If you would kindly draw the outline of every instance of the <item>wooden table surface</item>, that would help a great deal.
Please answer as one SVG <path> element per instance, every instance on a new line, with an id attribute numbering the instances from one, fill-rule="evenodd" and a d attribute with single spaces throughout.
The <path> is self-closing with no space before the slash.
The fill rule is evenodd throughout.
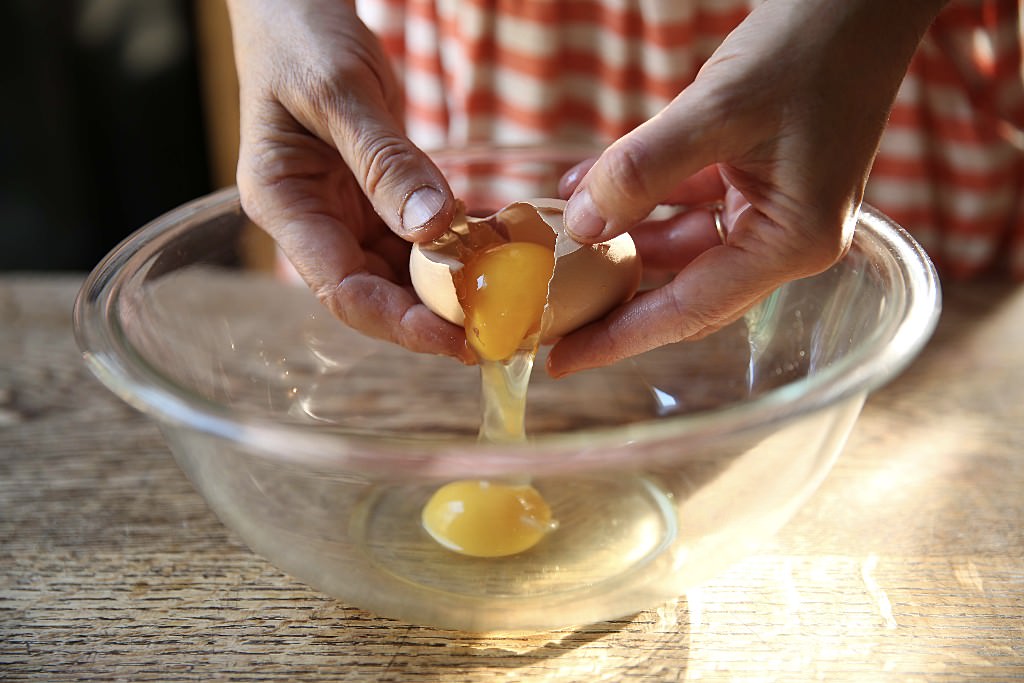
<path id="1" fill-rule="evenodd" d="M 78 278 L 4 276 L 0 286 L 0 680 L 132 680 L 549 681 L 1024 681 L 1024 287 L 985 283 L 947 288 L 943 319 L 934 340 L 907 372 L 870 398 L 848 446 L 822 488 L 773 541 L 705 586 L 664 605 L 622 620 L 529 637 L 473 637 L 380 619 L 305 588 L 247 550 L 215 518 L 175 465 L 155 426 L 120 402 L 88 374 L 71 337 L 70 313 Z"/>

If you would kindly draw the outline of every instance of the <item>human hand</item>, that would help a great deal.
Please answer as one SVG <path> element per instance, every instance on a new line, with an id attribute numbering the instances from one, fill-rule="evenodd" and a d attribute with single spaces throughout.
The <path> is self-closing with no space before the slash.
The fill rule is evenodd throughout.
<path id="1" fill-rule="evenodd" d="M 759 5 L 713 54 L 692 84 L 656 116 L 613 144 L 594 163 L 575 168 L 563 178 L 567 228 L 582 242 L 598 242 L 630 230 L 647 265 L 678 269 L 670 283 L 643 293 L 602 319 L 561 339 L 550 352 L 547 371 L 555 376 L 609 363 L 672 342 L 703 337 L 733 321 L 784 282 L 820 272 L 835 263 L 849 247 L 864 185 L 896 91 L 922 34 L 943 4 L 942 0 L 910 0 L 899 4 L 882 0 L 773 0 Z M 643 221 L 658 204 L 702 206 L 720 200 L 724 241 L 715 231 L 713 210 L 695 209 L 667 222 Z"/>
<path id="2" fill-rule="evenodd" d="M 376 38 L 357 17 L 349 3 L 338 0 L 233 0 L 229 2 L 239 78 L 242 116 L 238 184 L 244 211 L 271 235 L 319 299 L 342 321 L 366 334 L 392 341 L 415 351 L 445 354 L 473 363 L 462 329 L 435 316 L 416 297 L 408 283 L 409 241 L 427 241 L 447 230 L 453 218 L 456 203 L 442 172 L 401 132 L 401 92 Z"/>

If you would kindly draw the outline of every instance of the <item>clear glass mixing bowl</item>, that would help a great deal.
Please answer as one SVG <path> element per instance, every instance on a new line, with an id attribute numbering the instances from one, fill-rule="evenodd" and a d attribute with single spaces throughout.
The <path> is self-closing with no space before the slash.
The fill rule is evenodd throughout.
<path id="1" fill-rule="evenodd" d="M 410 622 L 475 631 L 524 631 L 570 626 L 622 616 L 676 596 L 722 569 L 779 528 L 822 481 L 851 431 L 867 393 L 896 375 L 922 347 L 936 323 L 941 301 L 935 273 L 927 257 L 905 232 L 871 208 L 864 209 L 850 254 L 828 272 L 786 285 L 738 323 L 704 340 L 666 347 L 628 361 L 554 382 L 537 370 L 530 386 L 526 444 L 479 444 L 479 372 L 446 358 L 420 355 L 354 333 L 332 318 L 302 285 L 242 267 L 238 247 L 248 225 L 233 188 L 197 200 L 150 223 L 123 242 L 90 274 L 74 311 L 78 342 L 91 369 L 108 388 L 159 423 L 178 462 L 220 518 L 256 552 L 296 578 L 347 603 Z M 460 556 L 436 544 L 420 525 L 420 509 L 439 485 L 459 479 L 519 479 L 529 477 L 551 506 L 559 527 L 531 550 L 512 557 L 488 559 Z M 540 149 L 470 149 L 441 151 L 434 155 L 472 211 L 484 215 L 516 199 L 555 195 L 558 176 L 587 151 L 552 147 Z"/>

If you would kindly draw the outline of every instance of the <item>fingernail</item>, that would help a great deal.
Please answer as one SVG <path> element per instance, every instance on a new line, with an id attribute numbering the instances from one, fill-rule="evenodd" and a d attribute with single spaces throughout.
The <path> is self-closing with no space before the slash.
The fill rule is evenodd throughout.
<path id="1" fill-rule="evenodd" d="M 553 379 L 560 379 L 569 373 L 567 373 L 559 369 L 554 365 L 549 356 L 545 369 L 549 376 Z"/>
<path id="2" fill-rule="evenodd" d="M 582 177 L 582 170 L 578 167 L 574 167 L 563 175 L 559 182 L 559 192 L 562 197 L 568 198 L 579 183 Z"/>
<path id="3" fill-rule="evenodd" d="M 588 191 L 582 189 L 569 203 L 564 217 L 566 225 L 571 235 L 583 239 L 590 239 L 600 235 L 605 226 L 605 221 L 600 215 Z"/>
<path id="4" fill-rule="evenodd" d="M 444 205 L 444 195 L 436 189 L 430 186 L 424 186 L 417 189 L 407 196 L 401 208 L 400 214 L 403 231 L 414 232 L 418 230 L 434 218 Z"/>

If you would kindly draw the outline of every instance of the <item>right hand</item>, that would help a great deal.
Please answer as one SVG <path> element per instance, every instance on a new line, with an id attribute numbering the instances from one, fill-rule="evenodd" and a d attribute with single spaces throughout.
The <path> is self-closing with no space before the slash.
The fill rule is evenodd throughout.
<path id="1" fill-rule="evenodd" d="M 430 241 L 451 226 L 456 202 L 442 173 L 402 132 L 401 91 L 377 39 L 359 19 L 349 3 L 333 0 L 229 0 L 241 99 L 241 141 L 237 179 L 243 207 L 249 217 L 269 233 L 319 299 L 342 321 L 365 334 L 391 341 L 415 351 L 449 355 L 468 363 L 474 362 L 462 329 L 432 314 L 417 298 L 407 283 L 410 242 Z"/>

